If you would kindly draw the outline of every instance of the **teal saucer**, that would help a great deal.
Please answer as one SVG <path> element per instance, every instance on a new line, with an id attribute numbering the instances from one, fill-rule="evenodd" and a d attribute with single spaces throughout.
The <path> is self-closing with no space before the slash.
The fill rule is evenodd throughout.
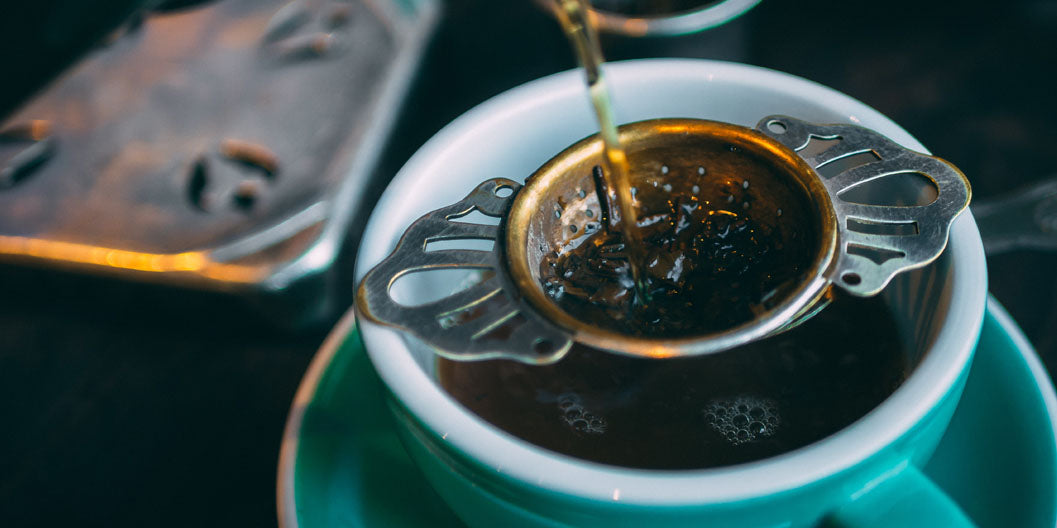
<path id="1" fill-rule="evenodd" d="M 432 489 L 402 449 L 382 399 L 384 389 L 366 357 L 351 311 L 338 325 L 313 360 L 299 388 L 288 419 L 280 455 L 277 490 L 279 524 L 285 528 L 310 528 L 339 526 L 434 527 L 463 526 Z M 961 403 L 943 440 L 925 470 L 981 526 L 1054 527 L 1057 522 L 1057 400 L 1050 379 L 1030 344 L 1003 308 L 992 298 L 989 302 L 977 352 Z"/>

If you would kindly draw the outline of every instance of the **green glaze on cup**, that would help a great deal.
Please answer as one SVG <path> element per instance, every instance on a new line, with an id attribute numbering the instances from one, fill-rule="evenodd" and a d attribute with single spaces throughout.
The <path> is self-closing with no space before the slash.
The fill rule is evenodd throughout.
<path id="1" fill-rule="evenodd" d="M 987 314 L 965 393 L 939 449 L 925 467 L 926 473 L 946 492 L 956 499 L 961 508 L 981 526 L 1057 527 L 1057 396 L 1048 373 L 1024 335 L 1005 310 L 994 298 L 989 298 Z"/>
<path id="2" fill-rule="evenodd" d="M 424 479 L 422 474 L 407 456 L 394 430 L 392 419 L 382 402 L 384 390 L 367 357 L 355 326 L 355 318 L 351 311 L 337 326 L 311 364 L 293 403 L 281 450 L 277 497 L 280 523 L 286 527 L 382 526 L 389 527 L 443 527 L 461 525 Z"/>

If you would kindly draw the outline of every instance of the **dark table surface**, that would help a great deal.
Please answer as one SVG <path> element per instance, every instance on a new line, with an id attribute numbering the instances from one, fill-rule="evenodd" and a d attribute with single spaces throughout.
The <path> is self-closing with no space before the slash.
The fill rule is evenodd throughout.
<path id="1" fill-rule="evenodd" d="M 0 278 L 0 526 L 98 525 L 115 526 L 275 525 L 274 479 L 283 424 L 298 382 L 329 325 L 295 334 L 281 332 L 238 299 L 4 266 Z M 1057 84 L 1051 71 L 1057 63 L 1057 3 L 1040 1 L 959 3 L 957 12 L 946 1 L 842 2 L 767 0 L 735 23 L 692 38 L 637 42 L 610 40 L 605 47 L 610 58 L 674 55 L 735 60 L 796 74 L 846 92 L 894 119 L 940 156 L 955 162 L 971 179 L 978 201 L 1057 175 L 1052 166 L 1057 136 Z M 471 106 L 520 83 L 574 66 L 571 54 L 556 27 L 527 0 L 508 1 L 450 1 L 378 176 L 386 179 L 435 131 Z M 989 288 L 1020 323 L 1052 373 L 1057 362 L 1057 253 L 1018 251 L 989 258 Z M 0 55 L 13 80 L 0 95 L 0 113 L 10 109 L 29 91 L 77 57 L 77 41 L 63 48 L 25 47 Z M 66 3 L 57 0 L 20 13 L 19 39 L 32 41 Z M 81 21 L 98 27 L 77 34 L 89 40 L 121 17 L 114 14 Z M 109 4 L 115 14 L 129 9 L 130 1 Z M 340 263 L 347 270 L 354 257 L 350 249 Z M 339 288 L 352 292 L 347 273 Z"/>

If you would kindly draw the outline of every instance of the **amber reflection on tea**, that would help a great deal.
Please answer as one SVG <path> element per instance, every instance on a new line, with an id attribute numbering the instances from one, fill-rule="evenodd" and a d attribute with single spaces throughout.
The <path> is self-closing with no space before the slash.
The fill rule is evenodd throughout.
<path id="1" fill-rule="evenodd" d="M 687 358 L 658 360 L 620 356 L 577 345 L 561 362 L 546 366 L 532 366 L 512 361 L 456 362 L 440 358 L 437 369 L 441 385 L 463 405 L 495 426 L 538 446 L 578 458 L 617 466 L 658 469 L 694 469 L 730 465 L 766 458 L 801 447 L 837 432 L 872 410 L 903 381 L 910 366 L 892 316 L 883 300 L 838 297 L 832 305 L 797 329 L 772 338 L 718 354 Z"/>

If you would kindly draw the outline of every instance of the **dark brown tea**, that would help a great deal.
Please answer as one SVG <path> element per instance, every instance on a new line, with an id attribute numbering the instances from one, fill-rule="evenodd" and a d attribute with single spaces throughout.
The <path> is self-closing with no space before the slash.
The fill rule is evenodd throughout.
<path id="1" fill-rule="evenodd" d="M 608 203 L 601 167 L 596 167 L 594 181 L 599 207 L 583 211 L 598 222 L 586 222 L 577 234 L 544 256 L 539 265 L 539 277 L 546 294 L 564 311 L 577 318 L 626 335 L 657 337 L 699 336 L 722 331 L 753 320 L 787 298 L 788 294 L 801 284 L 814 259 L 820 243 L 813 227 L 810 204 L 789 185 L 790 178 L 774 165 L 717 138 L 700 138 L 667 146 L 634 151 L 633 185 L 642 257 L 640 287 L 646 295 L 634 296 L 635 282 L 628 263 L 636 257 L 628 251 L 623 230 L 610 229 L 609 217 L 616 213 Z M 687 159 L 686 152 L 693 152 L 693 160 Z"/>
<path id="2" fill-rule="evenodd" d="M 578 458 L 617 466 L 658 469 L 690 469 L 723 466 L 766 458 L 798 448 L 837 432 L 874 408 L 904 380 L 910 365 L 892 316 L 883 300 L 838 297 L 830 307 L 790 332 L 723 353 L 697 357 L 659 360 L 627 357 L 577 346 L 556 365 L 532 366 L 512 361 L 456 362 L 439 358 L 438 373 L 442 386 L 468 409 L 505 431 L 541 447 Z"/>

